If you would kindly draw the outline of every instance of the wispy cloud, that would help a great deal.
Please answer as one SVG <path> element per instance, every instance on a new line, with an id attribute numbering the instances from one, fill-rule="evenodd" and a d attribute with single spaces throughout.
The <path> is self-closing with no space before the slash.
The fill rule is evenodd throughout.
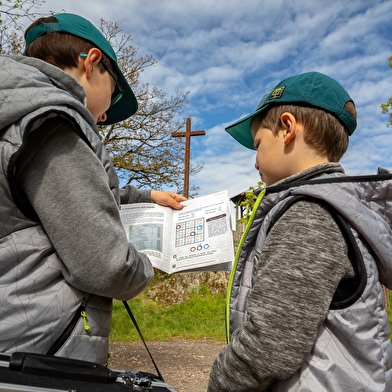
<path id="1" fill-rule="evenodd" d="M 388 57 L 392 55 L 391 17 L 392 13 L 392 2 L 387 0 L 354 0 L 349 3 L 338 0 L 323 1 L 303 0 L 284 1 L 280 0 L 186 0 L 171 0 L 115 1 L 95 0 L 94 7 L 78 0 L 51 0 L 47 8 L 79 13 L 99 25 L 100 18 L 116 21 L 124 32 L 131 35 L 141 54 L 152 54 L 158 63 L 144 72 L 143 79 L 171 94 L 178 90 L 190 92 L 190 101 L 184 115 L 192 117 L 192 129 L 205 129 L 205 136 L 192 139 L 192 159 L 204 163 L 204 169 L 190 183 L 199 186 L 200 195 L 228 188 L 231 197 L 259 181 L 257 173 L 253 168 L 255 154 L 241 146 L 228 136 L 224 130 L 225 126 L 253 110 L 265 92 L 281 79 L 297 73 L 313 70 L 323 72 L 337 79 L 349 92 L 356 103 L 359 115 L 358 128 L 352 137 L 349 149 L 342 162 L 348 173 L 355 174 L 375 172 L 377 166 L 392 167 L 392 130 L 385 127 L 387 117 L 381 114 L 380 104 L 392 96 L 392 70 L 388 66 Z"/>

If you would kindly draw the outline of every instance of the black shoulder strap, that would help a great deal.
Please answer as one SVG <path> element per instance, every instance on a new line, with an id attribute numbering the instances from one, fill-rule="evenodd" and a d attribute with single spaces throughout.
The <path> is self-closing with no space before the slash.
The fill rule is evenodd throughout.
<path id="1" fill-rule="evenodd" d="M 330 309 L 341 309 L 349 307 L 359 299 L 365 288 L 367 281 L 367 277 L 365 265 L 362 254 L 351 230 L 348 224 L 340 212 L 333 207 L 327 202 L 323 200 L 308 196 L 300 195 L 292 197 L 284 206 L 274 218 L 271 223 L 267 231 L 267 235 L 274 225 L 292 205 L 300 201 L 306 201 L 315 202 L 326 207 L 328 211 L 334 219 L 338 226 L 347 244 L 348 250 L 348 257 L 352 265 L 355 272 L 355 278 L 341 281 L 330 305 Z"/>
<path id="2" fill-rule="evenodd" d="M 158 377 L 163 383 L 164 381 L 163 377 L 156 364 L 143 336 L 135 317 L 134 316 L 127 302 L 123 300 L 123 303 L 140 337 L 145 347 L 154 366 L 157 372 Z"/>

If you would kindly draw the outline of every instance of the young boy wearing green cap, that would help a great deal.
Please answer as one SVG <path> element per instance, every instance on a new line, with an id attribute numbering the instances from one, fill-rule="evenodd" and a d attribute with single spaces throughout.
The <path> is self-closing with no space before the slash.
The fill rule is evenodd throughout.
<path id="1" fill-rule="evenodd" d="M 338 162 L 347 149 L 349 136 L 356 129 L 356 113 L 354 103 L 343 87 L 332 78 L 317 72 L 309 72 L 285 79 L 263 97 L 255 112 L 226 128 L 227 132 L 243 145 L 256 151 L 256 167 L 266 188 L 259 194 L 236 256 L 229 287 L 227 331 L 229 342 L 213 363 L 207 392 L 286 391 L 392 391 L 392 349 L 387 315 L 384 309 L 383 284 L 392 289 L 392 238 L 391 234 L 392 174 L 351 177 L 347 176 Z"/>
<path id="2" fill-rule="evenodd" d="M 0 352 L 10 353 L 20 351 L 61 356 L 101 363 L 107 362 L 112 299 L 127 300 L 136 296 L 148 285 L 153 276 L 153 268 L 147 256 L 138 252 L 128 242 L 119 217 L 119 203 L 150 201 L 180 209 L 185 198 L 174 193 L 144 190 L 140 191 L 131 185 L 120 189 L 118 177 L 99 135 L 97 124 L 107 125 L 126 119 L 137 111 L 137 101 L 118 65 L 114 50 L 97 28 L 80 16 L 65 13 L 37 20 L 26 30 L 26 48 L 23 56 L 0 56 L 0 127 L 1 131 L 0 148 L 1 169 L 0 174 Z"/>

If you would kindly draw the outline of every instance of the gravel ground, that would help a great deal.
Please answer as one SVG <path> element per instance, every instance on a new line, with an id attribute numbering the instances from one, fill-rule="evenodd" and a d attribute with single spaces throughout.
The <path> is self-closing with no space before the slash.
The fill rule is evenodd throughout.
<path id="1" fill-rule="evenodd" d="M 158 368 L 166 383 L 168 384 L 178 392 L 206 392 L 210 369 L 213 361 L 224 346 L 223 342 L 217 342 L 205 340 L 176 340 L 168 342 L 147 342 L 147 345 Z M 135 343 L 110 343 L 110 351 L 111 355 L 109 365 L 110 369 L 143 371 L 157 374 L 157 373 L 147 351 L 142 342 Z"/>

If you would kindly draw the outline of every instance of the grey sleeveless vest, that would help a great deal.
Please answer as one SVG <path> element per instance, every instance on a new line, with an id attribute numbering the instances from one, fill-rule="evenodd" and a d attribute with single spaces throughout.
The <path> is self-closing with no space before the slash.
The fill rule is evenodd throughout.
<path id="1" fill-rule="evenodd" d="M 296 197 L 312 198 L 328 204 L 342 217 L 353 243 L 360 255 L 363 270 L 361 287 L 357 290 L 355 297 L 330 309 L 326 319 L 319 329 L 313 349 L 300 368 L 287 380 L 273 384 L 269 390 L 282 392 L 301 391 L 315 392 L 320 391 L 336 392 L 373 391 L 392 391 L 392 347 L 389 337 L 389 327 L 387 315 L 384 309 L 384 297 L 380 281 L 390 289 L 392 285 L 392 240 L 391 236 L 392 208 L 392 175 L 387 175 L 352 177 L 326 178 L 288 185 L 273 186 L 262 191 L 259 196 L 250 221 L 242 238 L 230 280 L 230 319 L 228 323 L 228 334 L 232 334 L 247 318 L 246 309 L 246 300 L 252 288 L 258 265 L 256 249 L 262 249 L 270 226 Z"/>
<path id="2" fill-rule="evenodd" d="M 115 198 L 119 203 L 118 177 L 99 136 L 92 117 L 86 114 L 87 109 L 64 88 L 56 88 L 45 75 L 38 72 L 36 68 L 28 66 L 20 62 L 11 61 L 6 57 L 0 56 L 0 65 L 4 71 L 10 72 L 6 81 L 11 90 L 1 89 L 1 102 L 7 102 L 6 95 L 13 94 L 13 107 L 0 119 L 0 146 L 1 150 L 0 173 L 0 285 L 7 288 L 1 291 L 0 302 L 0 352 L 23 351 L 37 353 L 47 353 L 105 364 L 107 359 L 112 303 L 111 299 L 85 293 L 68 284 L 63 278 L 61 270 L 61 261 L 40 223 L 35 219 L 34 212 L 23 204 L 19 196 L 18 187 L 13 178 L 15 160 L 23 150 L 24 143 L 29 133 L 38 128 L 45 120 L 54 116 L 61 116 L 72 122 L 80 135 L 99 158 L 107 173 L 108 181 Z M 25 85 L 21 86 L 20 78 L 16 81 L 13 89 L 13 74 L 22 72 L 26 74 Z M 15 110 L 15 101 L 21 106 Z M 89 329 L 85 324 L 87 316 Z"/>

